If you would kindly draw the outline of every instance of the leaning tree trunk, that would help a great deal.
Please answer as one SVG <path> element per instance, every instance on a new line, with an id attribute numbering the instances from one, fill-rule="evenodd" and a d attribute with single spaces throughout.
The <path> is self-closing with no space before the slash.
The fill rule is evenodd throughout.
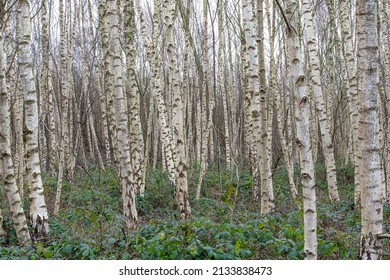
<path id="1" fill-rule="evenodd" d="M 24 136 L 26 151 L 25 150 L 26 171 L 29 189 L 30 203 L 30 219 L 34 232 L 33 234 L 36 239 L 42 238 L 49 233 L 48 215 L 43 192 L 44 190 L 42 182 L 38 141 L 38 110 L 37 95 L 32 65 L 33 65 L 31 50 L 31 34 L 30 11 L 30 0 L 18 1 L 19 9 L 19 14 L 20 34 L 18 34 L 19 42 L 19 48 L 18 53 L 20 74 L 22 87 L 24 94 Z"/>
<path id="2" fill-rule="evenodd" d="M 296 135 L 296 141 L 299 152 L 301 175 L 301 179 L 303 198 L 304 224 L 304 256 L 306 260 L 312 260 L 317 258 L 317 237 L 316 196 L 315 192 L 314 171 L 310 137 L 310 103 L 306 87 L 306 79 L 303 70 L 303 65 L 300 44 L 300 38 L 297 31 L 298 15 L 298 2 L 295 0 L 288 0 L 286 7 L 286 16 L 290 20 L 286 29 L 288 53 L 288 61 L 290 68 L 290 73 L 293 86 L 294 99 L 295 103 Z"/>
<path id="3" fill-rule="evenodd" d="M 383 232 L 383 196 L 381 183 L 382 181 L 381 153 L 379 139 L 379 129 L 378 100 L 379 96 L 378 79 L 378 52 L 376 22 L 376 0 L 356 0 L 356 7 L 357 60 L 358 96 L 360 102 L 359 113 L 359 142 L 358 157 L 360 170 L 365 170 L 360 173 L 361 195 L 361 216 L 362 222 L 359 259 L 374 260 L 381 259 L 382 255 L 382 241 L 380 236 Z"/>
<path id="4" fill-rule="evenodd" d="M 69 100 L 69 93 L 68 74 L 67 74 L 70 69 L 67 69 L 67 52 L 65 42 L 66 37 L 65 30 L 66 30 L 64 4 L 63 0 L 59 1 L 59 2 L 59 11 L 60 33 L 60 53 L 62 75 L 61 82 L 61 130 L 60 128 L 61 134 L 59 146 L 59 160 L 58 164 L 57 187 L 56 194 L 53 213 L 54 215 L 57 214 L 60 208 L 60 205 L 62 190 L 64 173 L 67 165 L 66 158 L 66 151 L 69 144 Z"/>

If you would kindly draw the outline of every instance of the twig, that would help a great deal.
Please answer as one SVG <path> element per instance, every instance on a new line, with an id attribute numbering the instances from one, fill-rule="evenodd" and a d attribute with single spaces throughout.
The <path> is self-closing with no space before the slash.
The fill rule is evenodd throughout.
<path id="1" fill-rule="evenodd" d="M 289 29 L 291 28 L 291 26 L 283 10 L 283 9 L 278 0 L 275 0 L 275 1 L 277 4 L 279 8 L 284 20 L 286 24 Z"/>

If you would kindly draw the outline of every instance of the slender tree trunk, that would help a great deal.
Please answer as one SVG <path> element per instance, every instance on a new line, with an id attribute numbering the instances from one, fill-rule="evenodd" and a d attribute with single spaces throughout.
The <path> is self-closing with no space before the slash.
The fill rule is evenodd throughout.
<path id="1" fill-rule="evenodd" d="M 226 75 L 228 71 L 224 71 L 223 57 L 226 57 L 226 49 L 224 45 L 225 41 L 225 38 L 223 30 L 224 19 L 223 16 L 222 0 L 218 0 L 218 34 L 219 38 L 218 51 L 218 68 L 217 89 L 222 97 L 222 102 L 224 122 L 224 132 L 226 165 L 228 169 L 232 169 L 232 159 L 231 146 L 229 125 L 228 104 L 228 86 L 227 84 L 231 82 L 224 79 L 224 75 Z"/>
<path id="2" fill-rule="evenodd" d="M 47 235 L 49 231 L 48 215 L 43 192 L 44 190 L 42 181 L 38 145 L 38 112 L 37 95 L 33 73 L 32 64 L 31 47 L 30 0 L 18 1 L 20 11 L 19 16 L 20 31 L 19 38 L 19 66 L 21 75 L 21 82 L 24 94 L 24 136 L 26 148 L 26 152 L 25 156 L 26 162 L 26 170 L 30 195 L 30 220 L 32 224 L 35 239 L 41 238 Z"/>
<path id="3" fill-rule="evenodd" d="M 297 29 L 298 17 L 298 2 L 295 0 L 289 0 L 286 5 L 286 16 L 290 20 L 286 29 L 288 53 L 288 62 L 290 66 L 290 73 L 293 85 L 294 100 L 295 106 L 296 130 L 296 141 L 299 153 L 301 174 L 301 180 L 303 196 L 304 230 L 304 256 L 306 260 L 317 259 L 317 234 L 316 199 L 314 177 L 314 170 L 311 146 L 310 143 L 310 103 L 306 87 L 306 79 L 303 70 L 303 65 L 300 44 L 300 40 Z"/>
<path id="4" fill-rule="evenodd" d="M 68 68 L 67 58 L 69 59 L 67 55 L 66 44 L 66 31 L 64 3 L 63 0 L 60 0 L 59 5 L 60 39 L 61 63 L 61 111 L 61 136 L 59 146 L 59 161 L 58 165 L 57 186 L 54 208 L 53 214 L 56 215 L 60 209 L 60 205 L 62 190 L 64 173 L 66 169 L 67 163 L 67 151 L 69 144 L 69 93 L 68 72 L 72 70 Z"/>
<path id="5" fill-rule="evenodd" d="M 286 120 L 284 120 L 284 112 L 282 111 L 283 103 L 281 99 L 281 93 L 277 93 L 277 68 L 274 56 L 275 47 L 275 39 L 276 35 L 275 24 L 276 16 L 274 7 L 272 17 L 272 24 L 271 21 L 270 8 L 272 0 L 268 0 L 267 10 L 268 28 L 270 36 L 270 90 L 270 94 L 274 99 L 274 104 L 276 111 L 276 115 L 277 129 L 279 133 L 281 144 L 282 153 L 285 167 L 286 167 L 289 181 L 289 185 L 291 196 L 294 202 L 298 205 L 298 191 L 295 185 L 294 178 L 294 174 L 293 170 L 290 156 L 288 150 L 288 144 L 285 135 Z"/>
<path id="6" fill-rule="evenodd" d="M 189 203 L 188 183 L 187 174 L 187 160 L 185 151 L 186 143 L 184 139 L 184 125 L 183 104 L 179 78 L 180 78 L 175 51 L 175 44 L 173 31 L 175 14 L 175 1 L 171 0 L 164 0 L 163 4 L 164 12 L 164 23 L 166 31 L 166 38 L 167 52 L 169 64 L 169 68 L 170 84 L 173 91 L 173 96 L 174 100 L 173 107 L 173 119 L 174 125 L 173 125 L 176 144 L 176 198 L 180 208 L 180 214 L 182 219 L 188 219 L 191 214 L 191 209 Z"/>
<path id="7" fill-rule="evenodd" d="M 163 162 L 166 161 L 169 177 L 170 183 L 175 186 L 176 182 L 176 171 L 175 166 L 176 156 L 174 147 L 173 142 L 171 130 L 168 123 L 166 115 L 167 115 L 167 109 L 162 90 L 162 80 L 158 64 L 159 60 L 158 45 L 158 36 L 159 32 L 158 27 L 158 19 L 160 11 L 160 0 L 155 0 L 155 6 L 153 20 L 153 38 L 152 57 L 152 70 L 153 74 L 152 77 L 151 82 L 153 86 L 158 110 L 161 138 L 163 149 Z"/>
<path id="8" fill-rule="evenodd" d="M 125 2 L 125 15 L 126 21 L 125 25 L 126 47 L 127 77 L 127 81 L 128 85 L 127 89 L 129 93 L 127 94 L 129 101 L 130 133 L 131 164 L 132 187 L 136 192 L 140 193 L 142 188 L 144 189 L 143 183 L 144 165 L 143 158 L 144 146 L 140 116 L 140 98 L 136 83 L 135 60 L 135 50 L 134 45 L 135 37 L 134 39 L 136 29 L 135 24 L 135 20 L 134 5 L 133 1 L 127 0 Z"/>
<path id="9" fill-rule="evenodd" d="M 203 38 L 202 47 L 203 53 L 202 64 L 203 68 L 202 85 L 201 108 L 201 114 L 200 116 L 201 120 L 201 124 L 200 139 L 201 143 L 200 162 L 200 172 L 199 179 L 196 191 L 196 199 L 200 199 L 201 188 L 205 173 L 207 168 L 208 154 L 208 149 L 211 145 L 210 140 L 211 134 L 212 136 L 210 120 L 212 119 L 211 113 L 212 115 L 212 109 L 211 98 L 211 88 L 209 85 L 209 68 L 208 35 L 208 0 L 203 0 Z M 207 97 L 209 97 L 209 106 L 207 106 Z"/>
<path id="10" fill-rule="evenodd" d="M 345 44 L 344 47 L 345 58 L 347 66 L 346 68 L 347 70 L 348 81 L 347 88 L 347 95 L 349 99 L 350 119 L 352 126 L 351 130 L 352 136 L 352 143 L 354 154 L 355 176 L 354 174 L 355 182 L 354 181 L 355 188 L 355 192 L 354 201 L 356 208 L 360 205 L 359 203 L 361 198 L 360 181 L 360 173 L 359 160 L 357 159 L 359 127 L 358 124 L 359 120 L 359 116 L 358 112 L 359 108 L 359 102 L 357 94 L 356 61 L 356 57 L 354 53 L 354 47 L 352 34 L 347 14 L 349 1 L 345 0 L 340 0 L 340 6 L 341 16 L 340 14 L 341 27 Z"/>
<path id="11" fill-rule="evenodd" d="M 109 100 L 108 99 L 108 94 L 106 94 L 106 89 L 108 85 L 107 75 L 106 71 L 107 66 L 104 59 L 107 53 L 108 43 L 108 37 L 106 20 L 105 7 L 105 0 L 100 0 L 98 5 L 99 21 L 99 27 L 101 50 L 98 55 L 98 65 L 103 65 L 101 72 L 100 70 L 101 81 L 98 85 L 98 91 L 100 102 L 102 122 L 102 129 L 104 142 L 105 154 L 106 160 L 108 164 L 112 163 L 112 158 L 110 140 L 109 117 L 107 104 Z M 90 11 L 90 17 L 92 12 Z M 114 158 L 115 161 L 115 155 Z"/>
<path id="12" fill-rule="evenodd" d="M 380 237 L 383 232 L 383 205 L 381 163 L 379 140 L 379 129 L 378 102 L 379 94 L 377 65 L 378 67 L 378 51 L 376 25 L 376 1 L 372 0 L 356 0 L 356 7 L 357 55 L 358 97 L 360 102 L 359 113 L 359 145 L 358 154 L 359 166 L 364 172 L 360 173 L 361 194 L 361 214 L 362 222 L 359 259 L 374 260 L 382 258 L 382 250 L 383 242 Z"/>
<path id="13" fill-rule="evenodd" d="M 4 186 L 5 193 L 7 197 L 10 208 L 11 219 L 18 239 L 23 243 L 28 243 L 30 240 L 30 234 L 27 225 L 26 217 L 23 208 L 14 172 L 14 167 L 12 158 L 11 143 L 10 115 L 9 114 L 10 109 L 9 104 L 9 93 L 6 84 L 6 77 L 5 77 L 3 41 L 2 30 L 0 30 L 0 158 L 1 162 L 0 163 L 2 178 L 2 182 Z M 5 233 L 2 228 L 3 218 L 0 212 L 0 236 L 5 235 Z"/>
<path id="14" fill-rule="evenodd" d="M 259 169 L 261 177 L 264 165 L 262 161 L 263 157 L 259 155 L 264 152 L 261 140 L 261 105 L 262 101 L 260 96 L 259 85 L 258 55 L 256 45 L 256 36 L 254 20 L 255 20 L 253 8 L 251 2 L 247 0 L 242 0 L 243 16 L 243 27 L 245 39 L 245 74 L 248 92 L 246 93 L 247 105 L 247 113 L 251 107 L 251 123 L 247 125 L 253 145 L 251 153 L 254 158 L 253 163 L 255 166 L 252 167 L 254 172 L 252 172 L 255 177 L 257 173 Z M 269 202 L 270 202 L 265 183 L 261 185 L 261 213 L 264 214 L 269 212 L 271 208 Z M 254 194 L 256 200 L 257 192 L 257 180 L 254 176 Z M 246 122 L 249 122 L 249 117 L 247 114 Z"/>
<path id="15" fill-rule="evenodd" d="M 256 13 L 257 19 L 257 43 L 258 47 L 257 50 L 259 66 L 258 70 L 259 72 L 259 85 L 260 107 L 261 150 L 258 150 L 260 163 L 261 181 L 261 213 L 266 214 L 274 211 L 274 207 L 273 182 L 271 169 L 272 159 L 272 118 L 273 107 L 269 105 L 273 103 L 266 91 L 266 75 L 264 51 L 264 15 L 263 11 L 264 9 L 263 0 L 257 0 L 257 9 Z"/>
<path id="16" fill-rule="evenodd" d="M 308 61 L 311 75 L 310 80 L 313 89 L 315 104 L 319 119 L 319 123 L 321 134 L 322 145 L 326 168 L 326 173 L 329 192 L 330 201 L 339 201 L 339 196 L 337 186 L 336 170 L 333 145 L 330 133 L 329 122 L 327 118 L 325 103 L 322 92 L 320 72 L 320 64 L 318 55 L 316 38 L 314 32 L 312 13 L 313 8 L 309 0 L 303 0 L 302 3 L 304 20 L 307 40 L 307 44 L 309 55 Z"/>
<path id="17" fill-rule="evenodd" d="M 14 58 L 18 43 L 18 38 L 15 39 L 12 35 L 14 26 L 11 15 L 5 23 L 5 51 L 7 56 L 8 66 L 9 68 L 7 78 L 7 92 L 9 92 L 13 98 L 14 105 L 11 107 L 14 118 L 13 125 L 15 137 L 15 151 L 14 156 L 15 174 L 18 186 L 20 186 L 19 191 L 22 198 L 24 195 L 24 181 L 25 171 L 24 152 L 23 129 L 23 93 L 20 84 L 20 73 L 16 73 L 15 69 L 16 67 L 16 63 L 12 63 Z M 20 34 L 20 24 L 17 24 L 19 20 L 17 16 L 16 23 L 16 34 Z M 11 8 L 11 13 L 14 13 L 16 7 L 12 7 L 7 6 L 7 8 Z M 9 0 L 6 5 L 10 4 Z M 17 44 L 13 44 L 16 40 Z"/>
<path id="18" fill-rule="evenodd" d="M 131 172 L 130 168 L 131 164 L 131 160 L 129 140 L 128 123 L 127 102 L 123 84 L 121 52 L 119 33 L 120 27 L 116 0 L 107 0 L 107 26 L 110 31 L 108 40 L 109 44 L 108 49 L 107 61 L 110 77 L 113 82 L 112 86 L 113 98 L 113 109 L 115 116 L 116 139 L 117 143 L 114 145 L 114 149 L 117 149 L 117 154 L 118 156 L 117 167 L 120 187 L 122 191 L 123 207 L 123 211 L 126 221 L 126 228 L 129 230 L 133 230 L 136 226 L 138 219 L 138 217 L 135 200 L 135 190 L 132 184 Z"/>
<path id="19" fill-rule="evenodd" d="M 385 1 L 380 1 L 379 3 L 381 19 L 381 25 L 383 32 L 382 47 L 383 45 L 383 68 L 384 76 L 382 80 L 385 88 L 384 102 L 385 112 L 385 122 L 384 120 L 385 128 L 385 143 L 386 151 L 384 156 L 385 160 L 384 162 L 386 170 L 386 202 L 390 203 L 390 143 L 390 45 L 390 35 L 389 28 L 390 26 L 388 8 L 389 10 L 389 4 Z"/>

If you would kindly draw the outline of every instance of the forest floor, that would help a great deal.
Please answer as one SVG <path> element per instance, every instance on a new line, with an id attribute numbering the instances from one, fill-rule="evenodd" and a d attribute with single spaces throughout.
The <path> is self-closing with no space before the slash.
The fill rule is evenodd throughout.
<path id="1" fill-rule="evenodd" d="M 246 173 L 214 169 L 206 173 L 200 200 L 190 199 L 192 210 L 192 218 L 187 221 L 180 221 L 173 188 L 169 185 L 167 175 L 159 170 L 150 170 L 147 176 L 145 196 L 136 198 L 140 222 L 137 229 L 130 234 L 123 229 L 123 217 L 121 213 L 121 197 L 114 169 L 100 170 L 94 169 L 78 173 L 73 183 L 64 185 L 61 209 L 56 216 L 51 215 L 50 220 L 51 233 L 47 240 L 40 241 L 29 247 L 21 247 L 17 245 L 13 228 L 7 216 L 6 205 L 3 198 L 0 202 L 5 217 L 4 226 L 9 235 L 0 239 L 0 259 L 303 259 L 303 214 L 293 202 L 289 192 L 287 172 L 281 168 L 276 170 L 273 177 L 276 208 L 276 212 L 268 215 L 259 215 L 259 203 L 253 201 L 250 176 Z M 338 179 L 341 202 L 332 204 L 328 198 L 324 165 L 318 164 L 316 170 L 318 225 L 318 259 L 357 259 L 359 250 L 360 216 L 359 209 L 355 209 L 353 201 L 353 168 L 349 166 L 338 166 Z M 56 178 L 47 176 L 44 180 L 46 199 L 50 214 L 53 209 L 56 187 Z M 189 173 L 190 191 L 193 199 L 198 178 L 198 168 L 194 167 Z M 385 232 L 390 233 L 390 206 L 385 204 L 384 214 Z M 390 259 L 390 241 L 384 240 L 384 259 Z M 28 209 L 27 197 L 23 205 Z"/>

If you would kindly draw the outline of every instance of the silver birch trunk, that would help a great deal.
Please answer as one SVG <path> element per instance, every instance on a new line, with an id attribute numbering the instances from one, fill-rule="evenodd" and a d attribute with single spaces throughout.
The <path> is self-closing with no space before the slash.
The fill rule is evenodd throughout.
<path id="1" fill-rule="evenodd" d="M 294 178 L 294 174 L 293 169 L 291 163 L 291 159 L 289 155 L 287 141 L 285 135 L 285 126 L 284 113 L 282 110 L 282 105 L 281 95 L 277 89 L 277 66 L 275 60 L 274 54 L 275 50 L 276 28 L 275 26 L 276 16 L 275 12 L 276 8 L 273 9 L 272 16 L 272 22 L 271 19 L 271 12 L 270 12 L 272 0 L 268 0 L 266 10 L 267 15 L 268 29 L 270 36 L 270 78 L 269 85 L 270 96 L 273 97 L 276 116 L 277 128 L 280 137 L 282 153 L 285 167 L 286 167 L 288 176 L 290 193 L 293 200 L 295 204 L 298 204 L 299 197 L 298 196 L 298 191 L 295 185 Z M 272 117 L 269 121 L 272 126 Z M 272 140 L 270 136 L 268 139 Z"/>
<path id="2" fill-rule="evenodd" d="M 24 188 L 23 190 L 25 173 L 24 154 L 23 127 L 23 93 L 21 89 L 19 76 L 15 73 L 16 63 L 11 63 L 16 48 L 15 39 L 12 35 L 13 33 L 13 26 L 12 17 L 9 17 L 5 24 L 5 51 L 7 55 L 7 60 L 11 64 L 7 67 L 9 67 L 9 72 L 7 78 L 7 90 L 12 96 L 11 92 L 13 92 L 13 96 L 14 104 L 11 109 L 14 116 L 14 128 L 16 140 L 16 144 L 14 156 L 15 173 L 17 178 L 17 185 L 20 186 L 19 191 L 22 198 L 24 195 Z M 16 34 L 20 34 L 20 25 L 16 22 Z M 14 13 L 14 7 L 10 10 Z M 18 22 L 18 16 L 16 21 Z"/>
<path id="3" fill-rule="evenodd" d="M 389 20 L 389 15 L 388 11 L 389 7 L 388 3 L 385 1 L 380 1 L 379 3 L 381 19 L 381 25 L 383 32 L 382 47 L 383 45 L 383 63 L 384 79 L 380 79 L 383 81 L 385 89 L 385 94 L 384 98 L 385 100 L 384 104 L 385 110 L 385 119 L 387 119 L 383 122 L 385 125 L 384 129 L 385 139 L 385 143 L 386 151 L 384 156 L 385 160 L 384 165 L 385 163 L 386 176 L 385 181 L 386 179 L 386 202 L 390 204 L 390 139 L 390 81 L 390 45 L 389 47 L 390 39 L 390 34 L 389 29 L 390 25 Z"/>
<path id="4" fill-rule="evenodd" d="M 218 19 L 218 34 L 219 38 L 218 51 L 218 68 L 217 87 L 222 97 L 222 101 L 224 121 L 224 133 L 225 147 L 226 165 L 229 170 L 232 168 L 232 160 L 231 145 L 229 123 L 229 118 L 228 109 L 229 105 L 228 90 L 229 86 L 228 85 L 231 81 L 224 80 L 224 74 L 227 75 L 227 71 L 224 72 L 223 57 L 226 57 L 226 47 L 224 46 L 225 40 L 223 29 L 224 18 L 223 17 L 222 0 L 219 0 Z"/>
<path id="5" fill-rule="evenodd" d="M 35 240 L 41 238 L 47 235 L 49 231 L 48 214 L 45 202 L 45 198 L 43 192 L 44 190 L 42 182 L 38 143 L 38 110 L 37 95 L 33 73 L 32 65 L 31 46 L 30 0 L 18 1 L 19 9 L 19 22 L 20 26 L 19 43 L 19 51 L 18 53 L 21 82 L 24 94 L 24 136 L 26 149 L 25 154 L 27 179 L 29 188 L 30 206 L 30 220 L 34 233 Z"/>
<path id="6" fill-rule="evenodd" d="M 359 113 L 359 146 L 358 153 L 359 167 L 365 171 L 360 173 L 361 195 L 361 220 L 362 226 L 361 230 L 360 249 L 359 258 L 366 260 L 376 260 L 382 258 L 382 250 L 383 242 L 380 236 L 383 232 L 383 197 L 382 192 L 381 153 L 379 143 L 379 129 L 378 100 L 379 96 L 378 79 L 378 52 L 376 22 L 376 0 L 356 0 L 356 7 L 357 64 L 358 92 L 358 97 L 360 102 Z"/>
<path id="7" fill-rule="evenodd" d="M 257 9 L 256 13 L 257 21 L 257 44 L 258 46 L 257 50 L 258 56 L 259 85 L 260 107 L 260 113 L 261 117 L 260 119 L 261 141 L 261 151 L 258 151 L 259 154 L 261 174 L 261 213 L 266 214 L 274 211 L 274 207 L 273 183 L 271 167 L 272 161 L 272 123 L 273 115 L 272 98 L 266 90 L 266 79 L 264 39 L 264 15 L 263 11 L 264 9 L 263 0 L 257 0 Z"/>
<path id="8" fill-rule="evenodd" d="M 129 231 L 135 229 L 138 217 L 135 200 L 135 190 L 132 185 L 131 170 L 130 171 L 131 160 L 129 140 L 127 102 L 123 84 L 121 51 L 119 33 L 120 30 L 117 6 L 115 0 L 107 0 L 106 13 L 107 11 L 107 26 L 111 32 L 108 35 L 109 42 L 107 58 L 108 70 L 108 74 L 113 82 L 112 87 L 113 97 L 113 111 L 115 115 L 116 143 L 114 147 L 117 151 L 117 167 L 120 187 L 122 191 L 123 213 L 125 217 L 126 227 Z"/>
<path id="9" fill-rule="evenodd" d="M 42 52 L 43 65 L 41 81 L 42 86 L 42 90 L 41 95 L 44 95 L 46 100 L 47 111 L 48 141 L 48 148 L 49 172 L 53 172 L 57 164 L 57 150 L 56 131 L 54 119 L 53 89 L 52 78 L 50 67 L 50 31 L 49 27 L 50 23 L 50 13 L 48 8 L 48 4 L 46 0 L 42 1 Z"/>
<path id="10" fill-rule="evenodd" d="M 258 56 L 256 42 L 255 20 L 253 8 L 251 2 L 247 0 L 242 0 L 243 18 L 243 28 L 245 39 L 245 62 L 244 66 L 247 91 L 246 97 L 247 101 L 247 106 L 252 105 L 246 109 L 248 111 L 251 107 L 251 122 L 249 125 L 249 116 L 247 116 L 245 122 L 247 122 L 247 129 L 249 127 L 248 136 L 252 138 L 252 149 L 251 153 L 254 158 L 253 163 L 254 164 L 252 173 L 254 176 L 258 174 L 256 170 L 260 170 L 260 175 L 261 177 L 264 165 L 262 162 L 263 157 L 259 156 L 263 152 L 261 138 L 261 101 L 259 89 L 259 77 Z M 265 189 L 265 185 L 261 184 L 261 213 L 264 214 L 268 212 L 268 199 L 262 199 L 267 196 Z M 257 185 L 258 187 L 257 176 L 253 178 L 254 182 L 254 197 L 257 201 Z"/>
<path id="11" fill-rule="evenodd" d="M 202 62 L 203 71 L 202 82 L 201 109 L 202 110 L 197 112 L 200 113 L 201 123 L 200 139 L 201 143 L 200 162 L 200 170 L 199 179 L 196 190 L 196 199 L 200 198 L 202 184 L 207 167 L 208 153 L 208 147 L 211 148 L 210 137 L 212 137 L 211 126 L 210 121 L 212 117 L 212 110 L 209 109 L 213 107 L 212 106 L 210 97 L 211 97 L 210 90 L 211 92 L 211 87 L 209 85 L 209 72 L 208 37 L 208 0 L 203 0 L 203 36 L 202 49 L 203 53 Z M 209 106 L 207 106 L 207 97 L 209 97 Z"/>
<path id="12" fill-rule="evenodd" d="M 162 79 L 159 68 L 159 58 L 160 58 L 158 50 L 158 33 L 159 35 L 158 26 L 158 19 L 160 11 L 160 0 L 155 0 L 155 6 L 153 20 L 153 31 L 152 62 L 152 70 L 153 74 L 152 77 L 151 82 L 153 86 L 158 112 L 161 136 L 162 145 L 163 149 L 163 155 L 162 159 L 166 164 L 169 176 L 170 183 L 175 187 L 176 181 L 176 174 L 175 163 L 176 157 L 171 130 L 168 123 L 166 115 L 167 115 L 167 107 L 164 99 L 163 92 L 163 88 Z"/>
<path id="13" fill-rule="evenodd" d="M 173 96 L 174 100 L 173 105 L 173 125 L 176 145 L 176 198 L 179 205 L 181 218 L 186 219 L 190 218 L 191 210 L 189 203 L 188 181 L 187 176 L 187 161 L 185 149 L 186 147 L 186 143 L 184 139 L 184 126 L 183 122 L 184 118 L 182 96 L 180 85 L 180 78 L 175 51 L 176 48 L 173 31 L 175 14 L 175 1 L 171 0 L 164 0 L 163 3 L 164 12 L 163 14 L 165 30 L 166 30 L 166 42 L 169 65 L 169 82 L 173 91 Z"/>
<path id="14" fill-rule="evenodd" d="M 313 93 L 316 109 L 318 114 L 321 136 L 323 152 L 325 160 L 327 181 L 328 185 L 329 195 L 331 201 L 340 201 L 337 187 L 336 166 L 335 168 L 334 150 L 330 132 L 329 121 L 326 112 L 326 107 L 323 96 L 321 82 L 320 64 L 317 47 L 317 41 L 314 32 L 312 13 L 313 8 L 309 0 L 302 0 L 303 15 L 305 26 L 308 51 L 308 58 L 311 77 L 310 78 L 310 83 L 313 89 Z"/>
<path id="15" fill-rule="evenodd" d="M 4 60 L 3 39 L 2 33 L 0 33 L 0 160 L 1 160 L 0 164 L 2 177 L 2 181 L 7 199 L 10 207 L 10 214 L 13 225 L 14 226 L 17 238 L 23 243 L 28 243 L 30 240 L 30 235 L 25 214 L 23 208 L 14 172 L 14 167 L 12 158 L 11 143 L 11 129 L 10 120 L 9 93 L 6 85 L 5 68 Z M 0 236 L 6 232 L 2 232 L 2 217 L 0 217 Z"/>
<path id="16" fill-rule="evenodd" d="M 355 187 L 355 192 L 354 201 L 356 208 L 360 205 L 359 203 L 361 198 L 360 181 L 360 173 L 359 160 L 357 159 L 359 127 L 358 125 L 359 119 L 359 115 L 358 111 L 359 107 L 359 101 L 357 95 L 356 61 L 356 55 L 355 57 L 353 38 L 350 26 L 347 12 L 350 1 L 344 0 L 340 0 L 340 12 L 341 10 L 340 19 L 342 32 L 345 44 L 344 45 L 344 55 L 346 63 L 347 74 L 348 78 L 347 91 L 347 95 L 349 99 L 350 118 L 350 122 L 352 125 L 352 143 L 354 155 L 355 175 L 354 173 L 355 181 L 354 183 Z"/>
<path id="17" fill-rule="evenodd" d="M 63 0 L 59 0 L 59 11 L 60 35 L 61 67 L 61 71 L 62 76 L 61 81 L 61 104 L 60 102 L 61 110 L 61 136 L 59 146 L 59 160 L 58 167 L 57 184 L 57 188 L 54 206 L 53 214 L 56 215 L 60 209 L 60 205 L 62 190 L 64 173 L 67 165 L 67 153 L 66 151 L 69 144 L 69 105 L 68 72 L 71 70 L 68 67 L 66 45 L 66 30 L 65 15 L 64 4 Z"/>
<path id="18" fill-rule="evenodd" d="M 144 147 L 140 116 L 140 99 L 139 92 L 137 88 L 136 80 L 135 47 L 134 49 L 135 40 L 134 36 L 136 31 L 134 5 L 133 1 L 127 0 L 125 2 L 125 18 L 127 19 L 125 23 L 126 51 L 127 75 L 127 81 L 128 85 L 127 87 L 129 103 L 130 131 L 131 166 L 132 187 L 136 192 L 141 193 L 141 190 L 144 189 L 143 182 L 144 166 L 143 157 Z"/>
<path id="19" fill-rule="evenodd" d="M 314 176 L 314 170 L 311 146 L 310 137 L 310 102 L 307 94 L 306 79 L 303 70 L 303 64 L 300 46 L 300 40 L 297 29 L 298 17 L 298 2 L 295 0 L 289 0 L 286 5 L 286 16 L 290 21 L 286 29 L 288 53 L 288 60 L 293 87 L 295 108 L 296 130 L 296 141 L 300 159 L 301 179 L 303 198 L 304 228 L 304 258 L 307 260 L 317 259 L 317 228 L 316 205 L 316 200 Z"/>

